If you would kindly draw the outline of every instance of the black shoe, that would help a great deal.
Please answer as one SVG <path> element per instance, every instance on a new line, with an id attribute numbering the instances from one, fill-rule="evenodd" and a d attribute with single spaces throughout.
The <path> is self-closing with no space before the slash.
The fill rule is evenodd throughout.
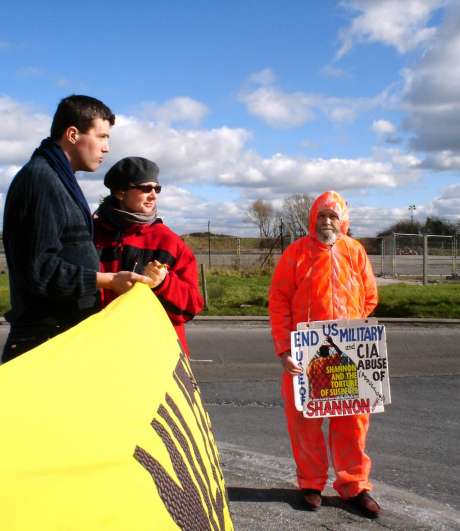
<path id="1" fill-rule="evenodd" d="M 372 519 L 377 518 L 381 509 L 378 503 L 371 496 L 368 491 L 364 490 L 357 495 L 347 500 L 350 504 L 361 512 L 365 516 Z"/>
<path id="2" fill-rule="evenodd" d="M 302 498 L 305 506 L 307 510 L 311 511 L 315 511 L 319 509 L 322 502 L 321 491 L 314 489 L 302 489 Z"/>

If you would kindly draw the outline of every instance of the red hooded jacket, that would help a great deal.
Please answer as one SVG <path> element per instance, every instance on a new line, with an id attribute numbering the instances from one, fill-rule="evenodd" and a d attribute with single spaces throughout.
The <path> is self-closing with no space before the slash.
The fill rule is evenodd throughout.
<path id="1" fill-rule="evenodd" d="M 153 290 L 166 310 L 187 355 L 189 354 L 184 324 L 201 311 L 203 307 L 203 300 L 201 296 L 198 282 L 197 265 L 194 255 L 181 238 L 159 220 L 150 225 L 133 224 L 122 232 L 118 231 L 99 217 L 94 218 L 95 237 L 95 244 L 100 256 L 100 272 L 117 272 L 122 270 L 135 271 L 141 274 L 147 262 L 156 260 L 168 266 L 168 273 L 162 283 Z M 109 290 L 101 290 L 102 306 L 108 305 L 117 295 Z"/>

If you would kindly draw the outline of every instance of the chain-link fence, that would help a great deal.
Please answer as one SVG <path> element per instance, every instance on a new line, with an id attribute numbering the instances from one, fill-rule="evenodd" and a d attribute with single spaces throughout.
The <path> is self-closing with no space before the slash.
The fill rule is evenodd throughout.
<path id="1" fill-rule="evenodd" d="M 375 273 L 381 276 L 396 278 L 413 278 L 422 279 L 426 282 L 431 279 L 456 278 L 460 272 L 458 252 L 459 236 L 407 234 L 394 233 L 385 237 L 376 239 L 380 245 L 380 254 L 371 256 Z"/>
<path id="2" fill-rule="evenodd" d="M 261 268 L 272 268 L 277 262 L 284 249 L 291 241 L 290 237 L 276 238 L 249 238 L 227 237 L 215 236 L 211 235 L 208 237 L 185 237 L 184 239 L 189 246 L 193 249 L 195 256 L 199 264 L 204 264 L 209 267 L 220 268 L 246 269 Z"/>
<path id="3" fill-rule="evenodd" d="M 364 238 L 360 239 L 370 258 L 375 274 L 380 276 L 405 279 L 410 278 L 428 281 L 433 279 L 456 278 L 460 275 L 460 260 L 458 255 L 460 236 L 449 236 L 394 233 L 382 238 Z M 292 241 L 289 236 L 283 238 L 271 239 L 227 237 L 221 237 L 210 235 L 209 237 L 186 239 L 187 244 L 193 249 L 199 263 L 210 267 L 244 269 L 263 267 L 272 268 L 277 262 L 283 250 Z"/>
<path id="4" fill-rule="evenodd" d="M 375 274 L 379 276 L 404 279 L 411 278 L 427 281 L 435 279 L 460 278 L 460 259 L 458 255 L 460 246 L 460 235 L 448 236 L 395 233 L 381 238 L 358 238 L 364 246 L 370 258 Z M 282 252 L 294 238 L 289 234 L 274 238 L 242 238 L 209 234 L 201 236 L 185 236 L 184 240 L 194 252 L 199 264 L 215 268 L 250 269 L 265 268 L 269 269 L 275 266 Z M 6 272 L 7 268 L 2 246 L 0 241 L 0 272 Z"/>

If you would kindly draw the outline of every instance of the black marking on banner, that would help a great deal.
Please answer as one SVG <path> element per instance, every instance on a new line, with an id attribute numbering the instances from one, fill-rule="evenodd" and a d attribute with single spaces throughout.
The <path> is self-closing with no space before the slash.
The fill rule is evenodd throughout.
<path id="1" fill-rule="evenodd" d="M 144 449 L 137 446 L 133 456 L 150 474 L 157 488 L 159 495 L 172 518 L 183 531 L 225 531 L 224 508 L 224 495 L 228 505 L 227 493 L 222 491 L 218 477 L 223 478 L 219 459 L 213 438 L 209 417 L 203 409 L 199 390 L 185 357 L 182 353 L 174 372 L 174 379 L 185 399 L 195 419 L 217 488 L 213 496 L 209 477 L 195 438 L 183 415 L 170 395 L 165 395 L 165 404 L 160 405 L 151 425 L 160 438 L 168 452 L 173 467 L 180 485 L 172 478 L 158 460 Z M 174 439 L 171 436 L 157 417 L 161 418 L 170 429 Z M 181 448 L 190 468 L 190 472 L 178 447 Z M 198 470 L 192 455 L 192 450 L 199 468 Z M 218 522 L 214 518 L 213 509 L 217 516 Z M 168 405 L 173 415 L 166 409 Z M 202 498 L 207 507 L 203 507 Z"/>

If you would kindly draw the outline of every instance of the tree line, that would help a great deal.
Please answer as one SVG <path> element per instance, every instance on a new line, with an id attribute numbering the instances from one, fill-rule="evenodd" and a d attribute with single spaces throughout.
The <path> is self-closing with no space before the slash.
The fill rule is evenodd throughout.
<path id="1" fill-rule="evenodd" d="M 424 222 L 407 219 L 396 222 L 386 229 L 378 233 L 376 237 L 383 237 L 395 233 L 406 234 L 435 235 L 454 236 L 458 231 L 460 227 L 452 222 L 436 217 L 427 217 Z"/>
<path id="2" fill-rule="evenodd" d="M 285 198 L 280 209 L 276 209 L 270 202 L 259 199 L 254 201 L 249 205 L 247 213 L 250 221 L 257 226 L 260 238 L 267 239 L 278 238 L 283 235 L 294 239 L 307 235 L 308 231 L 310 209 L 314 200 L 306 194 L 292 194 Z M 459 233 L 460 225 L 438 217 L 430 216 L 424 222 L 408 219 L 399 220 L 375 235 L 380 238 L 394 233 L 411 234 L 424 234 L 453 236 Z"/>
<path id="3" fill-rule="evenodd" d="M 284 199 L 283 203 L 280 209 L 276 209 L 270 202 L 259 199 L 254 201 L 249 205 L 247 213 L 250 221 L 258 227 L 260 238 L 278 238 L 283 235 L 288 236 L 294 239 L 304 236 L 308 233 L 309 214 L 313 200 L 306 194 L 293 194 Z"/>

